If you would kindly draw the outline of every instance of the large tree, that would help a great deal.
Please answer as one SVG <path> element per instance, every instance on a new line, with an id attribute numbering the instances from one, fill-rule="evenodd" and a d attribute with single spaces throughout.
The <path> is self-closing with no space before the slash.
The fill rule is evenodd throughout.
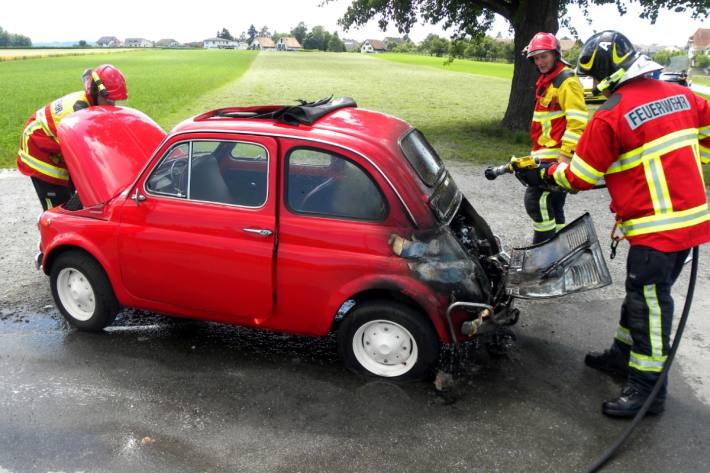
<path id="1" fill-rule="evenodd" d="M 586 13 L 588 5 L 616 4 L 620 14 L 625 15 L 628 3 L 639 3 L 643 9 L 641 16 L 654 23 L 661 8 L 679 11 L 689 10 L 694 18 L 706 17 L 710 9 L 707 0 L 354 0 L 339 22 L 346 30 L 354 26 L 361 26 L 375 18 L 383 31 L 392 21 L 401 33 L 408 33 L 419 19 L 434 24 L 442 22 L 446 29 L 452 28 L 454 37 L 472 36 L 479 37 L 490 28 L 496 14 L 508 19 L 514 32 L 514 47 L 516 52 L 521 52 L 535 33 L 542 31 L 557 33 L 560 25 L 568 26 L 568 20 L 565 16 L 569 5 L 580 5 Z M 534 85 L 537 73 L 534 67 L 520 54 L 515 54 L 514 73 L 508 105 L 502 125 L 515 129 L 524 129 L 529 126 L 534 102 Z"/>

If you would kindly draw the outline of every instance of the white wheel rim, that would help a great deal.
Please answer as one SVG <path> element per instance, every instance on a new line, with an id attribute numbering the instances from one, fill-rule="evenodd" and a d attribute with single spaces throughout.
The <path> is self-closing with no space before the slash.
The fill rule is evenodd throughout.
<path id="1" fill-rule="evenodd" d="M 80 321 L 87 321 L 94 315 L 95 307 L 95 295 L 92 287 L 89 281 L 83 273 L 74 268 L 64 268 L 60 272 L 57 278 L 57 292 L 62 305 L 69 314 L 74 318 Z"/>
<path id="2" fill-rule="evenodd" d="M 418 358 L 418 349 L 415 339 L 407 329 L 400 325 L 388 320 L 374 320 L 360 326 L 354 335 L 352 343 L 354 355 L 361 366 L 371 373 L 382 377 L 395 377 L 405 374 L 413 368 Z"/>

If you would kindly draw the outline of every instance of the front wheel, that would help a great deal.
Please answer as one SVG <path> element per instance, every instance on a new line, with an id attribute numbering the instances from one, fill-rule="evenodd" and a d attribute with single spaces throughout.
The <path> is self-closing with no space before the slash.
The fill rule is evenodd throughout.
<path id="1" fill-rule="evenodd" d="M 428 376 L 432 373 L 438 357 L 440 347 L 436 333 L 430 322 L 408 306 L 392 301 L 373 301 L 357 306 L 343 321 L 338 331 L 338 340 L 339 350 L 347 368 L 370 375 L 398 380 L 420 379 Z"/>
<path id="2" fill-rule="evenodd" d="M 99 331 L 112 323 L 118 313 L 119 307 L 109 281 L 102 267 L 88 254 L 77 251 L 70 251 L 59 256 L 52 266 L 50 276 L 50 285 L 55 302 L 63 316 L 74 326 L 81 330 L 92 331 Z"/>

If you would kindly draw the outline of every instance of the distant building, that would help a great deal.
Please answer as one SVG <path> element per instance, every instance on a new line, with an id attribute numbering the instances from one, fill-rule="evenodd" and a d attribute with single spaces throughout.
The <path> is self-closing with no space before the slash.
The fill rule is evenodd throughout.
<path id="1" fill-rule="evenodd" d="M 351 39 L 343 39 L 343 41 L 346 51 L 350 52 L 355 51 L 360 49 L 360 44 L 358 41 Z"/>
<path id="2" fill-rule="evenodd" d="M 120 47 L 122 44 L 118 38 L 114 36 L 105 36 L 98 39 L 96 43 L 97 47 L 104 47 L 111 48 Z"/>
<path id="3" fill-rule="evenodd" d="M 173 39 L 161 39 L 156 42 L 155 43 L 155 47 L 164 48 L 175 48 L 180 46 L 180 43 Z"/>
<path id="4" fill-rule="evenodd" d="M 386 51 L 386 46 L 382 41 L 378 40 L 370 39 L 366 39 L 363 43 L 360 49 L 361 53 L 380 53 Z"/>
<path id="5" fill-rule="evenodd" d="M 560 48 L 562 53 L 564 53 L 568 51 L 573 48 L 576 44 L 576 40 L 572 39 L 561 39 L 559 40 L 560 44 Z"/>
<path id="6" fill-rule="evenodd" d="M 259 50 L 275 50 L 276 46 L 272 39 L 266 36 L 256 37 L 252 42 L 249 47 L 250 49 Z"/>
<path id="7" fill-rule="evenodd" d="M 239 43 L 240 42 L 221 38 L 210 38 L 203 40 L 203 47 L 209 49 L 239 49 Z"/>
<path id="8" fill-rule="evenodd" d="M 280 38 L 276 44 L 276 49 L 280 51 L 298 51 L 303 50 L 303 48 L 296 38 L 292 36 L 286 36 Z"/>
<path id="9" fill-rule="evenodd" d="M 693 66 L 695 65 L 693 59 L 698 54 L 710 55 L 710 29 L 704 28 L 700 28 L 689 38 L 688 45 L 688 58 L 693 62 Z"/>
<path id="10" fill-rule="evenodd" d="M 153 42 L 144 38 L 126 38 L 124 45 L 125 47 L 138 48 L 144 48 L 153 47 Z"/>

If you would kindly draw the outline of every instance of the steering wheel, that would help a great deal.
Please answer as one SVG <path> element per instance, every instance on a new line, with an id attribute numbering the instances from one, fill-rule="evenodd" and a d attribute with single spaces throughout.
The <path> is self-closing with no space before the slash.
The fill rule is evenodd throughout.
<path id="1" fill-rule="evenodd" d="M 185 159 L 175 159 L 171 164 L 169 170 L 169 175 L 175 191 L 182 193 L 182 190 L 180 185 L 185 171 L 187 167 L 188 161 Z"/>
<path id="2" fill-rule="evenodd" d="M 301 202 L 300 210 L 307 211 L 308 205 L 315 201 L 315 197 L 320 193 L 332 186 L 336 181 L 335 177 L 330 177 L 315 187 L 307 193 Z"/>

